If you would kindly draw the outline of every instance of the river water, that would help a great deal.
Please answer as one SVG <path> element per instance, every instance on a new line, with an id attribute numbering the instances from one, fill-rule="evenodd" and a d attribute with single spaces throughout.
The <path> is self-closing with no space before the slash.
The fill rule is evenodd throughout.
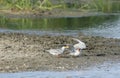
<path id="1" fill-rule="evenodd" d="M 42 72 L 44 71 L 40 72 L 42 71 L 30 72 L 26 72 L 10 73 L 0 73 L 0 78 L 120 78 L 120 63 L 106 62 L 108 63 L 105 63 L 102 65 L 91 67 L 87 68 L 83 70 L 75 71 L 66 71 L 62 72 L 48 71 Z"/>
<path id="2" fill-rule="evenodd" d="M 80 34 L 81 32 L 87 35 L 100 36 L 112 38 L 120 38 L 120 16 L 118 15 L 100 15 L 102 16 L 98 15 L 100 16 L 93 16 L 83 17 L 75 18 L 77 17 L 69 18 L 70 17 L 66 18 L 10 18 L 2 16 L 0 18 L 0 32 L 7 32 L 5 33 L 12 32 L 18 32 L 31 34 L 46 35 L 67 35 L 76 36 Z"/>
<path id="3" fill-rule="evenodd" d="M 120 38 L 120 18 L 115 21 L 108 21 L 103 23 L 99 25 L 96 26 L 98 27 L 93 27 L 83 30 L 83 33 L 87 34 L 87 35 L 100 36 L 111 38 Z"/>

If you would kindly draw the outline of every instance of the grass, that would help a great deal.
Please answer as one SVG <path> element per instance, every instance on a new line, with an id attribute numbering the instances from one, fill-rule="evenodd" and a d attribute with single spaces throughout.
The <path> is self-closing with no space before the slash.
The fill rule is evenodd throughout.
<path id="1" fill-rule="evenodd" d="M 112 5 L 110 1 L 111 0 L 93 0 L 92 4 L 90 4 L 91 9 L 92 8 L 95 8 L 96 11 L 109 12 L 111 12 L 112 8 L 111 10 L 112 6 Z"/>
<path id="2" fill-rule="evenodd" d="M 88 9 L 95 10 L 96 11 L 109 12 L 115 12 L 120 11 L 120 2 L 116 2 L 112 0 L 92 0 L 92 2 L 88 4 Z"/>
<path id="3" fill-rule="evenodd" d="M 51 10 L 55 8 L 62 7 L 61 5 L 56 5 L 52 4 L 49 0 L 0 0 L 0 6 L 1 4 L 0 8 L 3 9 L 7 9 L 18 10 L 24 10 L 24 11 L 28 10 L 32 10 L 36 9 L 39 10 L 37 9 L 44 10 Z M 5 8 L 3 8 L 3 7 L 4 7 Z"/>
<path id="4" fill-rule="evenodd" d="M 111 12 L 120 12 L 120 1 L 110 0 L 91 0 L 91 2 L 88 2 L 80 3 L 76 0 L 74 3 L 74 5 L 73 3 L 70 7 L 68 6 L 67 8 L 71 8 L 78 9 L 82 11 L 89 11 L 87 10 L 92 11 L 97 11 L 98 13 L 98 11 L 110 13 Z"/>
<path id="5" fill-rule="evenodd" d="M 69 4 L 64 2 L 64 0 L 58 0 L 59 2 L 59 4 L 54 4 L 49 0 L 0 0 L 0 9 L 10 9 L 14 11 L 26 11 L 41 10 L 52 10 L 56 8 L 68 9 L 72 9 L 75 8 L 73 9 L 86 10 L 95 11 L 110 12 L 119 12 L 120 10 L 120 1 L 116 2 L 113 0 L 92 0 L 91 2 L 81 3 L 76 0 L 75 0 L 73 4 Z"/>

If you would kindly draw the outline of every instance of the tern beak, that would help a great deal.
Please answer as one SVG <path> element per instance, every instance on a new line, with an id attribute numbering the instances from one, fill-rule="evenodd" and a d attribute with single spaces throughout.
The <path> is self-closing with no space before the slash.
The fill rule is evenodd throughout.
<path id="1" fill-rule="evenodd" d="M 65 48 L 69 48 L 69 46 L 65 46 Z"/>

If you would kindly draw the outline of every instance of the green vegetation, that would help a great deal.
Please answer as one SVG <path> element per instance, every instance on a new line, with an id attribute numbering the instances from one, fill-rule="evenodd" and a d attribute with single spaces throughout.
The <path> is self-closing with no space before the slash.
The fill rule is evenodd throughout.
<path id="1" fill-rule="evenodd" d="M 91 9 L 95 10 L 96 11 L 109 12 L 116 12 L 120 11 L 120 1 L 108 0 L 92 0 L 92 2 L 88 4 L 88 8 Z"/>
<path id="2" fill-rule="evenodd" d="M 55 8 L 62 7 L 61 5 L 54 5 L 48 0 L 0 0 L 0 9 L 8 9 L 20 11 L 21 10 L 27 11 L 28 9 L 28 11 L 35 10 L 40 10 L 38 9 L 43 10 L 51 10 Z"/>
<path id="3" fill-rule="evenodd" d="M 71 8 L 78 9 L 82 11 L 96 11 L 99 12 L 97 11 L 106 12 L 120 12 L 120 1 L 112 0 L 92 0 L 90 1 L 88 0 L 88 2 L 80 3 L 76 0 L 73 5 L 72 3 L 70 7 Z M 68 6 L 68 8 L 69 8 L 69 7 Z"/>
<path id="4" fill-rule="evenodd" d="M 77 0 L 75 0 L 74 3 L 67 3 L 63 0 L 57 0 L 58 2 L 57 4 L 53 3 L 49 0 L 0 0 L 0 9 L 10 9 L 14 11 L 32 11 L 47 10 L 53 10 L 55 8 L 71 9 L 74 9 L 72 8 L 77 9 L 83 11 L 83 10 L 85 11 L 89 11 L 87 10 L 91 11 L 95 11 L 110 12 L 120 12 L 120 1 L 112 0 L 91 0 L 91 2 L 88 2 L 89 0 L 83 3 L 84 2 L 80 2 Z"/>

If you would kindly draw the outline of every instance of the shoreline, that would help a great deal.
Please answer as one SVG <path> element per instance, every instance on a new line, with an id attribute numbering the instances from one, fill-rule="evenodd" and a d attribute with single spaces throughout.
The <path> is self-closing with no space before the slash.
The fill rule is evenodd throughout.
<path id="1" fill-rule="evenodd" d="M 13 12 L 10 10 L 0 10 L 0 15 L 4 16 L 8 18 L 66 18 L 64 17 L 69 18 L 76 18 L 83 17 L 96 16 L 100 16 L 104 15 L 102 16 L 106 15 L 104 16 L 111 15 L 120 15 L 120 13 L 110 13 L 96 12 L 84 11 L 76 10 L 72 10 L 68 11 L 70 10 L 64 10 L 56 9 L 51 11 L 37 12 L 21 12 L 23 11 L 17 12 Z"/>
<path id="2" fill-rule="evenodd" d="M 58 36 L 54 36 L 46 35 L 42 36 L 36 35 L 31 35 L 19 33 L 0 33 L 0 72 L 12 72 L 31 71 L 63 71 L 74 70 L 78 70 L 83 69 L 87 67 L 93 66 L 96 64 L 101 64 L 107 61 L 120 61 L 120 39 L 107 38 L 101 37 L 86 36 L 82 34 L 75 38 L 77 38 L 81 40 L 86 43 L 87 47 L 86 49 L 82 51 L 82 55 L 79 57 L 74 58 L 69 56 L 64 58 L 57 58 L 44 51 L 51 48 L 57 48 L 64 44 L 71 44 L 75 43 L 75 42 L 71 40 L 72 36 L 62 36 L 64 35 Z"/>

